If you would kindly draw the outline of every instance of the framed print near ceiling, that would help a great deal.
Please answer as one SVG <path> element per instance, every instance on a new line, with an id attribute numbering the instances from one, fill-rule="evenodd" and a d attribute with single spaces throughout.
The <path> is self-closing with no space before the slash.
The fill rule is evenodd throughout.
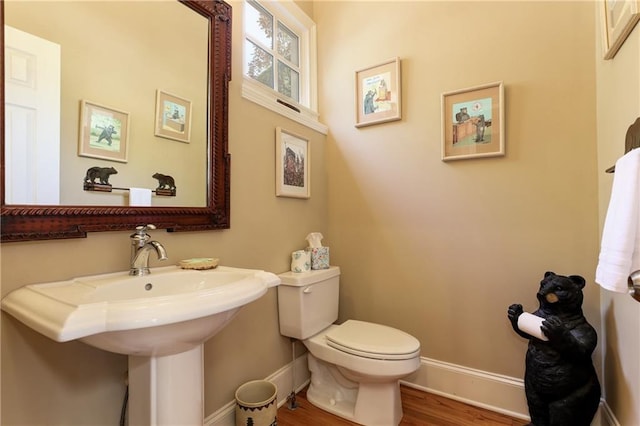
<path id="1" fill-rule="evenodd" d="M 638 0 L 602 0 L 601 17 L 603 47 L 605 60 L 612 59 L 616 54 L 623 44 L 640 19 L 640 8 Z"/>

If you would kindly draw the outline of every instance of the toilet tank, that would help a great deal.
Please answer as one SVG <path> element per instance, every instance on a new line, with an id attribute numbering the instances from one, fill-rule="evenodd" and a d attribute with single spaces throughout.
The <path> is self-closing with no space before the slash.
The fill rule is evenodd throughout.
<path id="1" fill-rule="evenodd" d="M 316 334 L 336 321 L 338 317 L 339 283 L 340 268 L 333 266 L 327 269 L 315 270 L 301 273 L 287 272 L 280 274 L 281 283 L 278 287 L 278 304 L 280 331 L 282 335 L 303 340 Z"/>

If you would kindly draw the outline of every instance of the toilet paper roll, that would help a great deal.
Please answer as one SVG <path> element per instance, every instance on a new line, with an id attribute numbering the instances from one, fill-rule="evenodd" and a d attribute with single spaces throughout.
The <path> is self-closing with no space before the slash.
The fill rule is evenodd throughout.
<path id="1" fill-rule="evenodd" d="M 129 206 L 151 206 L 152 193 L 151 189 L 143 188 L 133 188 L 133 187 L 129 189 Z"/>
<path id="2" fill-rule="evenodd" d="M 548 341 L 548 339 L 543 333 L 540 328 L 544 319 L 535 315 L 525 312 L 523 312 L 518 319 L 518 328 L 522 331 L 541 340 Z"/>
<path id="3" fill-rule="evenodd" d="M 291 269 L 292 272 L 300 273 L 310 271 L 311 267 L 311 255 L 309 251 L 303 250 L 299 250 L 292 252 Z"/>

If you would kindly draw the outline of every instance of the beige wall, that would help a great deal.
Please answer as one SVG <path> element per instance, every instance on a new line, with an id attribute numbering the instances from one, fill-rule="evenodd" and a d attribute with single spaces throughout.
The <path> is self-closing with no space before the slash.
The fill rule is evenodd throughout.
<path id="1" fill-rule="evenodd" d="M 222 231 L 186 233 L 151 232 L 152 236 L 166 246 L 169 256 L 168 263 L 195 256 L 219 256 L 223 265 L 262 269 L 278 273 L 289 269 L 290 252 L 306 246 L 305 237 L 311 231 L 319 231 L 328 236 L 327 197 L 327 180 L 325 170 L 325 137 L 253 104 L 241 98 L 242 65 L 240 16 L 234 13 L 233 38 L 233 79 L 231 83 L 229 145 L 232 157 L 231 180 L 231 229 Z M 124 391 L 123 376 L 127 368 L 126 357 L 95 350 L 81 343 L 55 343 L 25 327 L 2 312 L 2 425 L 58 424 L 63 425 L 117 425 Z M 205 415 L 210 414 L 233 399 L 236 387 L 249 380 L 264 378 L 290 361 L 291 347 L 288 339 L 278 336 L 276 289 L 261 299 L 245 307 L 229 326 L 205 345 Z M 91 233 L 87 239 L 3 244 L 1 261 L 2 295 L 25 284 L 125 269 L 128 265 L 130 232 Z M 276 125 L 311 139 L 312 198 L 308 200 L 276 197 L 274 150 Z M 152 266 L 162 265 L 152 258 Z"/>
<path id="2" fill-rule="evenodd" d="M 614 175 L 602 172 L 607 168 L 614 164 L 617 159 L 624 154 L 625 136 L 627 129 L 640 114 L 640 31 L 637 26 L 614 58 L 606 61 L 602 59 L 600 38 L 596 36 L 597 108 L 597 140 L 598 158 L 597 173 L 599 188 L 600 233 L 605 219 Z M 604 372 L 606 379 L 604 388 L 606 400 L 621 425 L 635 425 L 640 424 L 640 351 L 640 304 L 628 296 L 602 290 L 601 295 L 601 315 L 606 344 L 603 349 Z"/>
<path id="3" fill-rule="evenodd" d="M 590 2 L 482 2 L 316 2 L 313 9 L 319 37 L 320 112 L 330 129 L 327 152 L 329 172 L 329 224 L 333 262 L 342 268 L 340 319 L 355 318 L 389 324 L 412 333 L 422 342 L 422 356 L 513 377 L 523 377 L 526 342 L 514 334 L 505 316 L 508 305 L 518 302 L 530 311 L 537 307 L 535 294 L 544 271 L 583 275 L 587 280 L 584 308 L 588 320 L 599 330 L 599 290 L 593 283 L 598 243 L 594 45 L 594 10 Z M 505 83 L 506 157 L 443 163 L 440 159 L 440 93 L 499 80 Z M 403 120 L 359 129 L 354 127 L 354 71 L 396 56 L 402 58 Z"/>

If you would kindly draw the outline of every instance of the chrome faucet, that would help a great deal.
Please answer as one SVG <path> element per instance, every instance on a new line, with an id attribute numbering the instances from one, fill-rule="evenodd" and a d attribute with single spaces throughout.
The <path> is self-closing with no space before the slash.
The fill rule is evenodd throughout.
<path id="1" fill-rule="evenodd" d="M 159 260 L 167 260 L 167 255 L 166 250 L 162 244 L 156 241 L 149 241 L 151 237 L 146 231 L 149 229 L 156 229 L 155 225 L 149 224 L 150 225 L 138 226 L 136 228 L 136 232 L 130 235 L 131 243 L 130 270 L 129 275 L 140 276 L 146 275 L 150 273 L 148 264 L 149 254 L 152 249 L 155 249 L 157 256 Z"/>

